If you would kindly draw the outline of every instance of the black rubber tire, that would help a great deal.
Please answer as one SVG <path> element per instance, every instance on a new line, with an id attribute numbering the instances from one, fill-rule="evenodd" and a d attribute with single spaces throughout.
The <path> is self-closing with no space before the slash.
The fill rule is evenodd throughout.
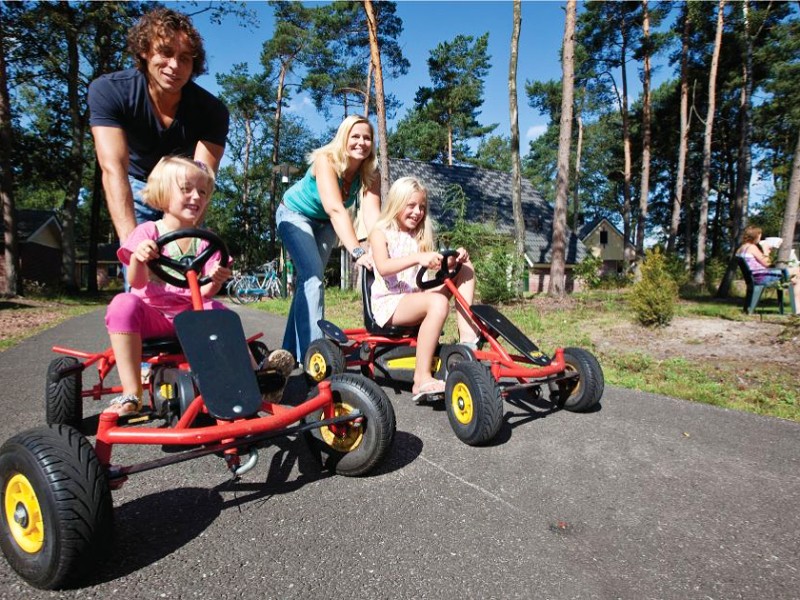
<path id="1" fill-rule="evenodd" d="M 487 367 L 478 362 L 463 361 L 454 365 L 446 380 L 445 403 L 449 421 L 456 436 L 463 442 L 472 446 L 484 444 L 493 439 L 502 425 L 503 411 L 503 400 L 500 386 L 498 386 Z"/>
<path id="2" fill-rule="evenodd" d="M 75 429 L 63 424 L 29 430 L 12 437 L 0 449 L 0 546 L 10 566 L 32 586 L 43 589 L 59 589 L 77 582 L 107 556 L 112 537 L 113 519 L 112 500 L 106 473 L 88 440 Z M 32 514 L 41 514 L 35 526 L 24 520 Z"/>
<path id="3" fill-rule="evenodd" d="M 438 355 L 440 359 L 440 364 L 436 374 L 436 378 L 445 381 L 449 373 L 454 367 L 457 364 L 464 361 L 472 362 L 476 360 L 474 354 L 470 348 L 460 344 L 450 344 L 441 346 Z"/>
<path id="4" fill-rule="evenodd" d="M 303 369 L 310 383 L 315 384 L 333 375 L 344 373 L 346 366 L 346 362 L 344 354 L 341 348 L 334 342 L 326 338 L 323 338 L 312 341 L 307 350 L 303 362 Z"/>
<path id="5" fill-rule="evenodd" d="M 329 378 L 338 416 L 353 409 L 358 409 L 364 417 L 363 424 L 357 425 L 349 423 L 344 425 L 348 428 L 343 439 L 334 438 L 327 427 L 313 429 L 305 433 L 305 438 L 312 453 L 325 468 L 343 476 L 359 476 L 366 475 L 381 463 L 391 448 L 396 430 L 396 422 L 394 410 L 388 397 L 381 387 L 371 380 L 357 374 L 337 374 Z M 318 411 L 303 419 L 304 423 L 316 421 L 322 419 L 322 411 Z M 312 390 L 309 398 L 317 394 L 317 390 Z"/>
<path id="6" fill-rule="evenodd" d="M 601 366 L 593 354 L 581 348 L 569 347 L 563 350 L 568 372 L 578 371 L 578 378 L 559 382 L 557 394 L 568 394 L 566 398 L 562 398 L 560 403 L 563 408 L 572 412 L 585 412 L 595 407 L 602 397 L 604 389 L 604 376 Z"/>
<path id="7" fill-rule="evenodd" d="M 47 368 L 45 397 L 46 409 L 46 423 L 50 425 L 64 424 L 80 429 L 83 417 L 83 404 L 81 395 L 82 389 L 82 372 L 77 370 L 70 374 L 60 378 L 56 374 L 63 369 L 76 366 L 79 362 L 75 357 L 62 356 L 52 360 Z"/>

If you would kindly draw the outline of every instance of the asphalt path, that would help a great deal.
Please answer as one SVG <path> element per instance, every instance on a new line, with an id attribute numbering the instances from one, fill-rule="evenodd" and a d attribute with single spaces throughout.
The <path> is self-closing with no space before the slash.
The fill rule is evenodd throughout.
<path id="1" fill-rule="evenodd" d="M 543 405 L 507 402 L 503 429 L 492 445 L 477 448 L 464 445 L 452 434 L 442 405 L 414 405 L 408 391 L 387 389 L 397 416 L 397 435 L 388 461 L 370 477 L 348 478 L 322 473 L 301 439 L 286 439 L 263 451 L 258 467 L 233 484 L 221 459 L 211 456 L 133 476 L 114 496 L 116 537 L 112 551 L 83 588 L 47 593 L 29 587 L 0 558 L 0 598 L 195 598 L 216 599 L 295 598 L 402 599 L 412 598 L 683 599 L 787 599 L 800 597 L 800 424 L 607 386 L 600 409 L 586 415 L 554 411 Z M 0 354 L 0 440 L 44 422 L 45 373 L 54 343 L 94 351 L 106 346 L 101 310 L 67 321 Z M 263 331 L 272 348 L 282 335 L 282 320 L 251 309 L 239 309 L 247 334 Z M 115 458 L 135 460 L 160 456 L 154 448 L 128 447 L 115 450 Z M 292 380 L 286 396 L 306 397 L 301 375 Z M 87 416 L 102 408 L 89 400 Z"/>

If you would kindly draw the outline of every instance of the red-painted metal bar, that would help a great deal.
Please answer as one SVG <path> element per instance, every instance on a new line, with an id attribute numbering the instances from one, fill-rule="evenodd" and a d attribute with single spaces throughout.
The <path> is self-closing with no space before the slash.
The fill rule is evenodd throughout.
<path id="1" fill-rule="evenodd" d="M 198 281 L 198 274 L 193 270 L 189 270 L 184 274 L 189 284 L 189 288 L 191 292 L 192 302 L 194 311 L 203 311 L 203 300 L 200 291 L 200 287 Z"/>
<path id="2" fill-rule="evenodd" d="M 328 408 L 332 412 L 333 398 L 328 380 L 318 384 L 318 395 L 295 407 L 290 407 L 273 415 L 231 422 L 213 426 L 197 428 L 155 429 L 116 427 L 117 415 L 110 413 L 101 413 L 97 436 L 96 451 L 103 464 L 110 464 L 111 447 L 115 444 L 160 444 L 183 445 L 208 444 L 231 438 L 238 438 L 286 427 L 317 410 L 323 409 L 327 416 Z M 191 406 L 198 402 L 199 396 Z"/>

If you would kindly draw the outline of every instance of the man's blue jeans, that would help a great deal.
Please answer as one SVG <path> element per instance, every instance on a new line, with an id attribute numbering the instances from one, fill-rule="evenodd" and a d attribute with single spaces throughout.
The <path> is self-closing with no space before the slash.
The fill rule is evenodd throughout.
<path id="1" fill-rule="evenodd" d="M 156 221 L 162 217 L 163 213 L 145 204 L 142 199 L 141 193 L 146 184 L 139 180 L 129 176 L 129 180 L 134 200 L 134 212 L 137 225 L 149 221 Z M 124 289 L 127 293 L 131 290 L 127 280 L 127 266 L 122 264 L 122 269 Z"/>
<path id="2" fill-rule="evenodd" d="M 281 203 L 276 212 L 276 219 L 279 235 L 296 268 L 296 283 L 282 346 L 286 350 L 293 353 L 298 361 L 302 362 L 306 351 L 311 342 L 322 337 L 322 333 L 316 322 L 324 318 L 324 271 L 337 237 L 330 221 L 313 219 L 292 210 Z"/>

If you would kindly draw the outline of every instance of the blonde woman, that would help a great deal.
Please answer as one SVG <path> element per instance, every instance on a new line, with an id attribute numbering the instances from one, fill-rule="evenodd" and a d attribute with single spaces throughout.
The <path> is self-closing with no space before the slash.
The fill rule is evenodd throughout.
<path id="1" fill-rule="evenodd" d="M 348 116 L 341 124 L 333 140 L 310 154 L 308 168 L 303 177 L 286 191 L 276 213 L 278 232 L 288 253 L 292 258 L 296 271 L 295 293 L 291 305 L 282 347 L 292 353 L 298 361 L 302 361 L 310 342 L 323 336 L 316 322 L 324 318 L 324 270 L 336 241 L 337 236 L 356 265 L 372 268 L 372 260 L 360 245 L 348 209 L 360 198 L 364 223 L 368 230 L 374 223 L 380 211 L 380 182 L 376 169 L 377 163 L 373 127 L 364 116 Z"/>
<path id="2" fill-rule="evenodd" d="M 416 275 L 420 267 L 437 270 L 441 267 L 443 256 L 434 250 L 433 230 L 428 211 L 427 189 L 414 177 L 404 177 L 395 181 L 390 190 L 384 207 L 369 237 L 375 270 L 375 280 L 371 289 L 371 299 L 374 318 L 379 325 L 420 325 L 417 341 L 414 381 L 412 392 L 414 400 L 444 392 L 445 383 L 432 377 L 431 366 L 439 336 L 449 311 L 449 291 L 443 286 L 423 291 L 416 286 Z M 454 280 L 459 291 L 468 303 L 472 303 L 475 288 L 474 269 L 464 248 L 459 248 L 455 260 L 463 266 Z M 476 346 L 478 335 L 468 320 L 458 311 L 458 326 L 461 343 Z"/>

